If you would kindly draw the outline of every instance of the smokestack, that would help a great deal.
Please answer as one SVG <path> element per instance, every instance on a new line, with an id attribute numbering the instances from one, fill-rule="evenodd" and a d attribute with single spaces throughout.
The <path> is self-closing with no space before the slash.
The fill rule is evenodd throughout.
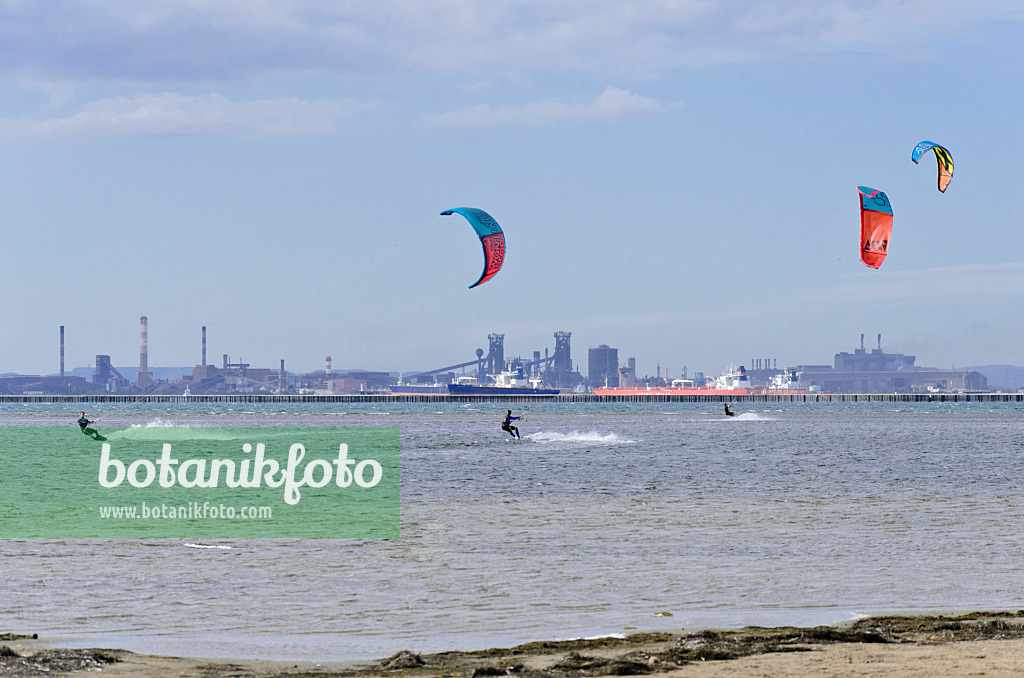
<path id="1" fill-rule="evenodd" d="M 202 365 L 205 366 L 207 361 L 207 341 L 206 326 L 202 326 Z"/>
<path id="2" fill-rule="evenodd" d="M 65 351 L 64 328 L 63 324 L 60 328 L 60 377 L 64 378 L 65 374 Z"/>
<path id="3" fill-rule="evenodd" d="M 223 369 L 226 370 L 228 369 L 229 359 L 229 358 L 228 354 L 223 354 Z"/>
<path id="4" fill-rule="evenodd" d="M 153 381 L 152 376 L 148 369 L 148 320 L 147 316 L 140 316 L 140 366 L 136 381 L 137 387 L 144 388 L 152 384 Z"/>
<path id="5" fill-rule="evenodd" d="M 326 356 L 325 363 L 325 373 L 329 375 L 332 371 L 332 360 L 331 356 Z"/>
<path id="6" fill-rule="evenodd" d="M 862 332 L 860 336 L 860 341 L 861 345 L 860 347 L 863 352 L 864 349 L 864 336 L 865 336 Z"/>
<path id="7" fill-rule="evenodd" d="M 881 334 L 880 332 L 877 336 L 878 344 L 878 349 L 880 352 L 882 348 L 881 343 Z"/>
<path id="8" fill-rule="evenodd" d="M 147 316 L 140 316 L 140 372 L 148 372 L 148 320 Z"/>

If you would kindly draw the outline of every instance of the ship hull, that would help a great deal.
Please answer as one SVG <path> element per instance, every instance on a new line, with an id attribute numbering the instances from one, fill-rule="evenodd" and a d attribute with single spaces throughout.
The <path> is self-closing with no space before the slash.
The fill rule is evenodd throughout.
<path id="1" fill-rule="evenodd" d="M 672 396 L 683 395 L 688 396 L 711 395 L 748 395 L 762 391 L 748 388 L 728 389 L 720 389 L 695 387 L 691 388 L 685 387 L 676 388 L 670 387 L 600 387 L 594 389 L 594 395 L 650 395 L 665 395 Z"/>
<path id="2" fill-rule="evenodd" d="M 447 385 L 397 385 L 389 387 L 389 389 L 393 395 L 416 395 L 420 394 L 433 395 L 444 395 L 448 394 Z"/>
<path id="3" fill-rule="evenodd" d="M 560 393 L 559 389 L 548 389 L 540 388 L 536 389 L 528 387 L 512 387 L 480 386 L 460 384 L 449 384 L 448 387 L 450 395 L 556 395 Z"/>
<path id="4" fill-rule="evenodd" d="M 660 387 L 649 388 L 639 387 L 635 388 L 629 387 L 602 387 L 593 389 L 594 395 L 637 396 L 706 396 L 761 395 L 765 394 L 774 395 L 790 395 L 807 394 L 807 389 L 775 389 L 749 388 L 727 389 L 705 388 L 682 388 Z"/>

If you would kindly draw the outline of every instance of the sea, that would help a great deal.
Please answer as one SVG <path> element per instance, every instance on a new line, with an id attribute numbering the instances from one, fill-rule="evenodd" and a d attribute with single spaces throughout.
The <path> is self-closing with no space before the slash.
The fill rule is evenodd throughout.
<path id="1" fill-rule="evenodd" d="M 31 633 L 65 647 L 117 647 L 139 652 L 188 656 L 322 661 L 380 659 L 404 648 L 416 652 L 504 647 L 528 641 L 664 630 L 842 623 L 866 615 L 1024 609 L 1024 406 L 1012 403 L 739 403 L 728 418 L 719 403 L 535 403 L 520 405 L 522 439 L 514 440 L 499 429 L 506 407 L 503 403 L 290 404 L 92 404 L 88 415 L 104 426 L 398 426 L 401 433 L 401 537 L 392 539 L 0 539 L 0 632 Z M 57 404 L 1 404 L 0 426 L 73 426 L 79 412 Z"/>

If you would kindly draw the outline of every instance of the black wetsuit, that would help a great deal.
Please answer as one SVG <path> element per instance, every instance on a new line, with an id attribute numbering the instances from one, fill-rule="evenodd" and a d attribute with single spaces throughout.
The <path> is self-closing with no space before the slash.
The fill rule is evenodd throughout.
<path id="1" fill-rule="evenodd" d="M 505 419 L 501 426 L 502 430 L 509 432 L 511 436 L 518 438 L 520 437 L 517 427 L 511 425 L 511 422 L 522 418 L 514 415 L 508 414 Z"/>
<path id="2" fill-rule="evenodd" d="M 101 441 L 106 440 L 96 429 L 88 428 L 89 424 L 94 423 L 83 416 L 84 417 L 79 418 L 77 422 L 84 434 L 96 440 L 100 440 Z"/>
<path id="3" fill-rule="evenodd" d="M 725 414 L 728 416 L 735 416 L 735 413 L 730 410 L 728 404 L 724 405 L 725 410 Z"/>

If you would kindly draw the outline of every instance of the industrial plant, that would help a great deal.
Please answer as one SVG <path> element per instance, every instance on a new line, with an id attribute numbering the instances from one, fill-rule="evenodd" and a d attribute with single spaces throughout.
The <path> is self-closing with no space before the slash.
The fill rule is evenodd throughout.
<path id="1" fill-rule="evenodd" d="M 93 368 L 77 368 L 74 375 L 65 372 L 65 327 L 59 327 L 59 373 L 52 375 L 0 375 L 0 395 L 25 395 L 150 394 L 154 395 L 255 394 L 303 395 L 448 393 L 450 385 L 469 383 L 482 387 L 500 383 L 512 373 L 532 388 L 577 393 L 612 388 L 700 387 L 715 380 L 698 371 L 690 375 L 683 365 L 676 376 L 659 364 L 654 375 L 637 376 L 634 356 L 620 362 L 619 349 L 603 344 L 589 348 L 586 377 L 574 364 L 571 351 L 571 331 L 554 331 L 552 347 L 537 348 L 524 356 L 506 357 L 503 333 L 488 334 L 486 348 L 478 348 L 463 360 L 434 369 L 410 373 L 357 370 L 333 370 L 331 355 L 324 358 L 324 369 L 306 373 L 287 372 L 283 358 L 277 367 L 258 367 L 224 352 L 218 365 L 207 360 L 207 326 L 201 326 L 200 361 L 191 368 L 151 368 L 148 355 L 149 325 L 147 315 L 139 318 L 139 355 L 137 367 L 115 367 L 109 354 L 96 354 Z M 790 387 L 813 393 L 981 392 L 991 388 L 984 374 L 974 370 L 944 370 L 916 366 L 916 356 L 883 352 L 880 333 L 876 350 L 866 351 L 863 333 L 859 350 L 836 353 L 832 365 L 779 366 L 774 358 L 751 358 L 749 368 L 738 366 L 750 388 L 769 388 L 785 376 Z"/>
<path id="2" fill-rule="evenodd" d="M 473 379 L 483 382 L 513 367 L 524 369 L 533 377 L 556 388 L 576 389 L 586 382 L 586 378 L 574 369 L 571 354 L 571 332 L 555 331 L 553 349 L 533 350 L 531 358 L 505 358 L 504 333 L 488 335 L 488 350 L 476 349 L 474 358 L 439 368 L 405 375 L 390 372 L 358 370 L 335 371 L 331 355 L 324 358 L 324 369 L 306 373 L 287 372 L 284 358 L 276 368 L 258 367 L 224 353 L 219 365 L 211 364 L 207 355 L 207 326 L 201 326 L 200 361 L 187 372 L 179 367 L 178 374 L 166 375 L 168 368 L 151 369 L 148 349 L 149 329 L 148 316 L 141 316 L 139 323 L 139 358 L 137 367 L 115 367 L 109 354 L 97 354 L 90 377 L 65 373 L 65 327 L 60 325 L 59 339 L 60 369 L 58 375 L 0 375 L 0 394 L 17 395 L 154 394 L 284 394 L 315 395 L 379 393 L 403 383 L 416 384 L 449 383 L 469 373 Z"/>

